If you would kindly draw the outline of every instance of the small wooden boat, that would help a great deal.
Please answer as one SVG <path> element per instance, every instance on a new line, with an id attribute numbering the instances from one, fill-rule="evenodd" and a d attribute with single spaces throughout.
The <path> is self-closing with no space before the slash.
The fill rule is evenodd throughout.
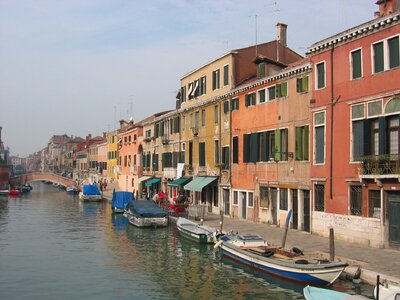
<path id="1" fill-rule="evenodd" d="M 386 282 L 385 281 L 382 285 L 381 282 L 378 286 L 379 286 L 379 300 L 400 300 L 400 287 L 398 286 L 393 285 L 389 284 Z M 374 294 L 375 299 L 378 299 L 377 294 L 377 285 L 376 287 L 375 285 Z"/>
<path id="2" fill-rule="evenodd" d="M 129 223 L 135 226 L 140 227 L 164 227 L 168 225 L 168 217 L 167 213 L 160 208 L 157 204 L 150 200 L 133 200 L 128 203 L 126 208 L 124 214 L 128 219 Z"/>
<path id="3" fill-rule="evenodd" d="M 10 191 L 9 189 L 9 194 L 7 195 L 14 196 L 19 196 L 21 193 L 21 191 L 17 189 L 11 189 Z"/>
<path id="4" fill-rule="evenodd" d="M 88 202 L 99 201 L 103 200 L 103 197 L 99 190 L 97 186 L 93 184 L 88 184 L 90 185 L 84 185 L 83 188 L 82 192 L 79 193 L 79 198 L 80 200 L 85 202 L 86 201 Z"/>
<path id="5" fill-rule="evenodd" d="M 222 236 L 214 247 L 219 247 L 223 255 L 227 257 L 261 271 L 280 277 L 295 281 L 318 285 L 325 285 L 332 284 L 339 276 L 347 265 L 346 263 L 338 262 L 334 262 L 309 255 L 305 256 L 296 248 L 290 250 L 279 247 L 271 246 L 259 236 L 255 234 L 245 235 L 231 234 Z"/>
<path id="6" fill-rule="evenodd" d="M 358 300 L 356 299 L 362 300 L 367 299 L 369 298 L 359 295 L 351 295 L 347 293 L 335 291 L 333 290 L 322 288 L 307 286 L 303 289 L 303 294 L 306 300 L 347 300 L 345 299 L 352 300 Z"/>
<path id="7" fill-rule="evenodd" d="M 0 195 L 7 196 L 9 195 L 9 190 L 0 190 Z"/>
<path id="8" fill-rule="evenodd" d="M 179 217 L 176 222 L 178 230 L 179 230 L 180 234 L 183 236 L 201 243 L 214 243 L 216 239 L 217 231 L 217 230 L 210 227 L 200 225 L 185 218 Z"/>
<path id="9" fill-rule="evenodd" d="M 114 213 L 124 213 L 126 207 L 128 203 L 134 199 L 133 193 L 129 192 L 121 191 L 114 191 L 113 193 L 112 202 L 111 206 Z"/>

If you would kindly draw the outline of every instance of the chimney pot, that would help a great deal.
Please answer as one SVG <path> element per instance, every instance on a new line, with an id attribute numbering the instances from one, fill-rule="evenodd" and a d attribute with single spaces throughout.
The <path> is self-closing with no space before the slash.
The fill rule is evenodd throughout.
<path id="1" fill-rule="evenodd" d="M 282 46 L 286 47 L 287 45 L 287 25 L 283 23 L 278 23 L 276 24 L 277 32 L 277 40 Z"/>

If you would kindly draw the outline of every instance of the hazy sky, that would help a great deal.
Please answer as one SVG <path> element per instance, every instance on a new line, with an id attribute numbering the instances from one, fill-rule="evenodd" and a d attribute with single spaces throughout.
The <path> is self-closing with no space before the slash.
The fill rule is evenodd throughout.
<path id="1" fill-rule="evenodd" d="M 175 108 L 175 97 L 183 75 L 230 50 L 255 44 L 256 37 L 255 15 L 257 15 L 257 37 L 258 43 L 274 40 L 276 36 L 276 22 L 288 23 L 288 46 L 302 55 L 311 44 L 349 28 L 373 19 L 373 12 L 377 10 L 376 0 L 249 0 L 245 1 L 225 0 L 149 0 L 145 1 L 127 0 L 0 0 L 0 124 L 3 128 L 2 139 L 13 155 L 26 156 L 45 147 L 52 135 L 59 134 L 77 135 L 83 137 L 90 133 L 94 136 L 117 128 L 117 123 L 120 118 L 128 119 L 132 112 L 134 120 L 138 121 L 156 112 Z"/>

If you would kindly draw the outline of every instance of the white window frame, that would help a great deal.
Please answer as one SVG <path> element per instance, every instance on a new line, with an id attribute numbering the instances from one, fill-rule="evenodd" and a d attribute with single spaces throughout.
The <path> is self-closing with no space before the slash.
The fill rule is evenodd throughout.
<path id="1" fill-rule="evenodd" d="M 256 104 L 263 104 L 267 102 L 268 101 L 267 97 L 268 98 L 267 92 L 268 94 L 268 92 L 266 88 L 261 89 L 257 90 L 256 99 Z M 260 102 L 260 97 L 259 92 L 262 91 L 264 90 L 265 95 L 264 95 L 265 97 L 264 102 Z"/>
<path id="2" fill-rule="evenodd" d="M 277 99 L 276 90 L 276 84 L 274 85 L 272 85 L 265 88 L 266 92 L 266 102 L 275 100 Z M 270 88 L 273 88 L 275 91 L 275 97 L 274 99 L 270 99 L 269 96 L 269 92 L 268 92 Z"/>
<path id="3" fill-rule="evenodd" d="M 324 60 L 317 63 L 315 63 L 315 79 L 314 77 L 315 83 L 315 90 L 321 90 L 325 88 L 326 88 L 326 71 L 326 61 Z M 318 87 L 318 70 L 317 66 L 321 64 L 325 65 L 324 66 L 324 86 L 322 87 Z"/>
<path id="4" fill-rule="evenodd" d="M 362 47 L 361 47 L 353 49 L 349 53 L 349 59 L 350 71 L 350 75 L 349 73 L 350 80 L 355 80 L 362 79 L 364 77 L 363 62 L 363 51 Z M 352 53 L 357 51 L 360 50 L 361 52 L 361 76 L 358 78 L 353 78 L 353 68 Z"/>
<path id="5" fill-rule="evenodd" d="M 321 111 L 317 111 L 313 112 L 313 165 L 325 165 L 326 161 L 326 117 L 326 110 L 319 110 Z M 323 145 L 324 151 L 324 161 L 322 162 L 317 163 L 316 160 L 316 127 L 322 127 L 320 126 L 324 126 L 324 147 Z M 324 122 L 325 123 L 316 125 L 315 122 L 315 115 L 319 113 L 324 113 Z"/>

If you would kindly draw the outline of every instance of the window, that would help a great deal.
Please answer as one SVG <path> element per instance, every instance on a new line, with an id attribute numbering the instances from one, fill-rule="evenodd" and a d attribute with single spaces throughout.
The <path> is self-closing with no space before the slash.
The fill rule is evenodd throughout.
<path id="1" fill-rule="evenodd" d="M 269 192 L 268 187 L 264 186 L 260 186 L 259 189 L 260 207 L 264 208 L 268 208 L 269 206 Z"/>
<path id="2" fill-rule="evenodd" d="M 206 113 L 204 109 L 202 111 L 202 120 L 201 118 L 202 127 L 204 127 L 206 123 Z"/>
<path id="3" fill-rule="evenodd" d="M 183 132 L 185 129 L 186 117 L 184 114 L 182 117 L 182 122 L 181 127 Z"/>
<path id="4" fill-rule="evenodd" d="M 288 129 L 279 129 L 275 130 L 275 152 L 274 150 L 275 155 L 274 159 L 277 161 L 287 161 L 288 159 Z"/>
<path id="5" fill-rule="evenodd" d="M 200 95 L 202 95 L 206 94 L 206 76 L 202 76 L 200 79 L 200 90 L 199 88 Z"/>
<path id="6" fill-rule="evenodd" d="M 200 79 L 196 79 L 194 82 L 194 85 L 192 94 L 194 97 L 198 97 L 200 95 L 199 80 Z"/>
<path id="7" fill-rule="evenodd" d="M 322 184 L 315 184 L 314 187 L 314 192 L 315 204 L 314 202 L 315 207 L 315 211 L 324 211 L 324 185 Z"/>
<path id="8" fill-rule="evenodd" d="M 253 192 L 248 192 L 248 205 L 249 207 L 253 207 L 254 205 L 254 201 Z"/>
<path id="9" fill-rule="evenodd" d="M 351 79 L 355 79 L 363 77 L 362 76 L 362 56 L 361 49 L 358 49 L 351 52 Z"/>
<path id="10" fill-rule="evenodd" d="M 226 115 L 229 111 L 229 100 L 225 101 L 224 102 L 223 106 L 224 108 L 224 112 Z"/>
<path id="11" fill-rule="evenodd" d="M 260 103 L 264 103 L 266 99 L 266 96 L 265 89 L 261 90 L 259 90 L 258 93 L 258 102 Z"/>
<path id="12" fill-rule="evenodd" d="M 145 136 L 147 138 L 151 138 L 151 129 L 147 130 L 146 129 Z"/>
<path id="13" fill-rule="evenodd" d="M 180 96 L 181 102 L 185 102 L 186 100 L 186 86 L 182 86 L 184 87 L 181 87 L 181 98 Z"/>
<path id="14" fill-rule="evenodd" d="M 316 164 L 323 163 L 324 163 L 325 159 L 325 112 L 319 112 L 314 114 L 314 134 L 315 138 L 314 153 L 314 159 Z"/>
<path id="15" fill-rule="evenodd" d="M 376 73 L 380 72 L 384 70 L 384 47 L 383 42 L 378 42 L 380 43 L 373 44 L 373 55 L 374 69 L 374 73 Z"/>
<path id="16" fill-rule="evenodd" d="M 170 152 L 165 152 L 163 153 L 162 154 L 162 168 L 171 168 L 172 166 L 172 153 Z M 150 157 L 150 153 L 149 152 L 148 157 Z M 158 168 L 158 161 L 157 163 L 157 170 Z M 154 160 L 154 157 L 153 158 Z"/>
<path id="17" fill-rule="evenodd" d="M 199 111 L 198 111 L 196 112 L 195 113 L 195 128 L 198 132 L 199 126 L 199 121 L 200 123 L 199 116 Z"/>
<path id="18" fill-rule="evenodd" d="M 309 127 L 307 124 L 306 126 L 296 127 L 295 148 L 296 153 L 295 154 L 295 159 L 301 161 L 305 161 L 309 159 Z"/>
<path id="19" fill-rule="evenodd" d="M 325 88 L 325 62 L 321 62 L 321 63 L 316 64 L 316 85 L 317 89 L 320 89 Z"/>
<path id="20" fill-rule="evenodd" d="M 218 69 L 219 70 L 214 70 L 212 73 L 212 90 L 215 90 L 220 88 L 220 70 Z"/>
<path id="21" fill-rule="evenodd" d="M 229 65 L 225 65 L 223 69 L 224 73 L 224 79 L 223 77 L 224 82 L 224 86 L 227 86 L 229 83 Z"/>
<path id="22" fill-rule="evenodd" d="M 389 59 L 389 69 L 396 68 L 394 67 L 399 67 L 400 63 L 400 59 L 399 44 L 399 36 L 398 36 L 388 39 L 388 43 Z"/>
<path id="23" fill-rule="evenodd" d="M 231 99 L 231 111 L 238 110 L 239 110 L 239 99 L 237 98 L 233 98 L 235 99 Z"/>
<path id="24" fill-rule="evenodd" d="M 362 216 L 362 188 L 361 186 L 353 185 L 355 186 L 350 186 L 350 213 L 351 215 Z"/>
<path id="25" fill-rule="evenodd" d="M 245 106 L 247 107 L 253 105 L 255 105 L 255 93 L 249 93 L 251 94 L 247 94 L 245 97 Z"/>
<path id="26" fill-rule="evenodd" d="M 280 193 L 280 210 L 288 210 L 288 189 L 284 188 L 281 188 L 279 189 Z"/>
<path id="27" fill-rule="evenodd" d="M 368 217 L 375 218 L 380 218 L 381 212 L 381 194 L 380 190 L 369 190 L 368 205 Z"/>
<path id="28" fill-rule="evenodd" d="M 152 155 L 152 167 L 153 171 L 158 171 L 159 167 L 158 160 L 158 154 L 154 153 Z"/>
<path id="29" fill-rule="evenodd" d="M 288 94 L 287 86 L 287 82 L 285 82 L 283 83 L 277 84 L 275 88 L 276 90 L 276 97 L 286 97 Z"/>
<path id="30" fill-rule="evenodd" d="M 190 82 L 188 85 L 188 98 L 189 100 L 193 98 L 193 89 L 194 87 L 193 82 Z"/>
<path id="31" fill-rule="evenodd" d="M 199 166 L 204 167 L 205 165 L 205 144 L 206 143 L 202 142 L 200 143 L 199 144 Z"/>
<path id="32" fill-rule="evenodd" d="M 309 91 L 309 76 L 303 76 L 305 77 L 297 78 L 296 83 L 296 89 L 298 93 L 304 93 Z"/>
<path id="33" fill-rule="evenodd" d="M 219 109 L 217 104 L 214 108 L 214 123 L 217 124 L 218 124 L 219 120 Z"/>
<path id="34" fill-rule="evenodd" d="M 233 136 L 232 143 L 232 162 L 234 163 L 238 163 L 238 138 L 236 135 L 234 138 Z"/>
<path id="35" fill-rule="evenodd" d="M 267 88 L 268 94 L 268 101 L 271 101 L 275 99 L 276 97 L 276 87 L 274 86 Z"/>
<path id="36" fill-rule="evenodd" d="M 264 62 L 262 62 L 258 64 L 258 78 L 264 78 L 266 75 L 266 63 Z"/>
<path id="37" fill-rule="evenodd" d="M 228 146 L 224 146 L 223 148 L 222 146 L 222 158 L 221 163 L 222 161 L 222 169 L 227 170 L 229 170 L 229 148 Z"/>
<path id="38" fill-rule="evenodd" d="M 218 159 L 220 158 L 219 151 L 219 140 L 215 140 L 214 143 L 214 155 L 215 165 L 218 165 L 220 160 Z"/>
<path id="39" fill-rule="evenodd" d="M 238 205 L 238 191 L 233 191 L 233 205 Z"/>

